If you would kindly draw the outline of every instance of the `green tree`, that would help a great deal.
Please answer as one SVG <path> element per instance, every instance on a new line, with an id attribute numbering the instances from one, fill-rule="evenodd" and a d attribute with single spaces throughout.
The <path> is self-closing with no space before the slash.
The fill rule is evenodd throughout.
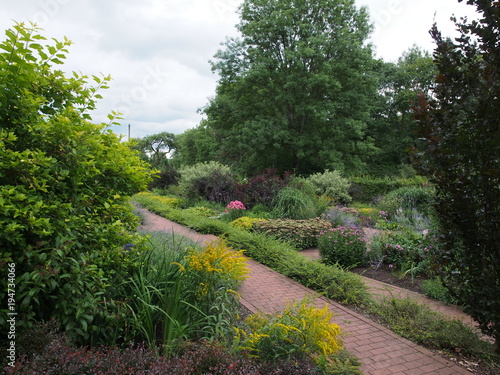
<path id="1" fill-rule="evenodd" d="M 218 156 L 217 144 L 216 144 L 213 133 L 206 125 L 207 121 L 205 119 L 195 128 L 189 129 L 182 133 L 176 136 L 177 147 L 173 155 L 173 161 L 176 166 L 190 166 L 195 164 L 217 160 Z"/>
<path id="2" fill-rule="evenodd" d="M 152 168 L 162 170 L 169 164 L 168 157 L 174 152 L 177 147 L 174 133 L 162 132 L 157 134 L 149 135 L 143 138 L 135 139 L 136 144 L 133 148 L 139 151 L 140 157 L 151 164 Z"/>
<path id="3" fill-rule="evenodd" d="M 365 139 L 364 134 L 370 111 L 370 103 L 376 89 L 375 79 L 371 76 L 372 53 L 366 42 L 370 29 L 366 9 L 356 9 L 353 0 L 342 1 L 338 0 L 245 0 L 240 9 L 241 22 L 238 27 L 243 39 L 227 39 L 224 50 L 219 50 L 211 67 L 220 75 L 216 95 L 203 110 L 207 116 L 207 128 L 212 129 L 219 149 L 219 160 L 225 163 L 234 164 L 248 174 L 270 167 L 282 170 L 295 170 L 299 173 L 319 172 L 326 168 L 355 171 L 362 169 L 361 155 L 370 148 Z"/>
<path id="4" fill-rule="evenodd" d="M 442 271 L 445 282 L 464 309 L 477 321 L 483 332 L 494 337 L 496 352 L 500 351 L 500 171 L 499 163 L 500 147 L 500 132 L 498 112 L 500 103 L 500 3 L 482 0 L 468 0 L 468 4 L 475 5 L 480 16 L 480 21 L 454 20 L 460 36 L 453 41 L 442 36 L 435 24 L 431 31 L 437 46 L 434 55 L 439 72 L 431 97 L 421 96 L 415 110 L 418 121 L 418 137 L 423 140 L 414 153 L 418 168 L 435 182 L 437 189 L 437 210 L 444 242 L 444 251 L 439 260 L 445 266 Z"/>
<path id="5" fill-rule="evenodd" d="M 99 96 L 98 89 L 106 88 L 109 77 L 91 77 L 97 86 L 90 86 L 88 77 L 74 73 L 69 79 L 54 66 L 62 64 L 71 43 L 68 39 L 48 44 L 35 26 L 16 24 L 5 32 L 6 38 L 0 46 L 0 267 L 4 276 L 14 263 L 16 277 L 15 306 L 18 327 L 25 327 L 35 320 L 48 320 L 53 318 L 74 337 L 85 343 L 93 339 L 108 340 L 114 333 L 120 312 L 117 304 L 113 303 L 114 291 L 129 265 L 127 252 L 122 249 L 136 238 L 129 233 L 135 232 L 138 222 L 130 207 L 127 197 L 145 188 L 150 178 L 145 164 L 104 124 L 92 124 L 90 114 Z M 7 278 L 3 277 L 0 282 L 0 299 L 6 302 Z M 1 312 L 0 323 L 2 330 L 7 327 L 4 311 Z M 115 125 L 115 115 L 109 115 L 110 121 Z"/>
<path id="6" fill-rule="evenodd" d="M 379 92 L 374 101 L 373 118 L 369 125 L 368 135 L 373 138 L 377 151 L 369 156 L 366 161 L 371 174 L 380 175 L 396 175 L 400 173 L 400 168 L 404 165 L 410 165 L 408 150 L 415 145 L 415 122 L 411 105 L 416 102 L 418 93 L 428 94 L 433 85 L 436 69 L 431 55 L 417 46 L 413 46 L 400 57 L 396 63 L 379 61 L 375 69 L 379 77 Z"/>

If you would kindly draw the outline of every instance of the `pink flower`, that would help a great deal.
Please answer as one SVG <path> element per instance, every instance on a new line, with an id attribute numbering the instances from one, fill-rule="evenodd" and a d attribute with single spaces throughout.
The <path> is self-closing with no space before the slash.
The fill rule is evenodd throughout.
<path id="1" fill-rule="evenodd" d="M 239 209 L 246 210 L 246 208 L 242 202 L 238 201 L 232 201 L 227 205 L 227 209 Z"/>

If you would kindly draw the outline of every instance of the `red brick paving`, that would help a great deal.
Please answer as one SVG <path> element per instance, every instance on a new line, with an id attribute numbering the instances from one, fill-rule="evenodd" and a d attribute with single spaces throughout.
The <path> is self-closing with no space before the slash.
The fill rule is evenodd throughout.
<path id="1" fill-rule="evenodd" d="M 333 321 L 341 327 L 344 333 L 343 341 L 346 348 L 352 353 L 358 357 L 362 364 L 361 371 L 366 375 L 423 375 L 427 374 L 446 375 L 470 374 L 470 372 L 439 356 L 393 333 L 388 329 L 357 313 L 339 304 L 320 296 L 315 292 L 253 260 L 249 259 L 250 277 L 244 283 L 240 291 L 242 304 L 253 312 L 273 313 L 283 310 L 287 304 L 295 300 L 300 300 L 307 296 L 315 296 L 315 303 L 323 308 L 325 302 L 334 314 Z M 201 243 L 216 240 L 215 236 L 199 234 L 171 221 L 149 213 L 145 210 L 141 210 L 144 220 L 143 227 L 149 231 L 164 231 L 177 233 Z"/>

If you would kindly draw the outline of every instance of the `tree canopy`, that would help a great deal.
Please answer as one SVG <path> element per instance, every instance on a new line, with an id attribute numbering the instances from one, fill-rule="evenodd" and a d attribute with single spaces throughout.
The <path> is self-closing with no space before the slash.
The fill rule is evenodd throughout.
<path id="1" fill-rule="evenodd" d="M 238 28 L 242 35 L 242 39 L 227 39 L 224 49 L 216 54 L 211 68 L 220 75 L 216 95 L 204 109 L 207 119 L 206 127 L 212 130 L 219 150 L 218 159 L 225 163 L 236 163 L 243 172 L 250 173 L 270 167 L 282 170 L 294 170 L 298 173 L 309 173 L 331 169 L 356 171 L 362 169 L 361 155 L 371 147 L 365 138 L 366 125 L 370 115 L 371 99 L 376 91 L 376 82 L 371 74 L 372 54 L 366 41 L 371 29 L 365 8 L 357 9 L 352 0 L 287 0 L 283 1 L 245 0 L 240 9 L 241 21 Z"/>
<path id="2" fill-rule="evenodd" d="M 431 55 L 417 46 L 413 46 L 402 54 L 396 63 L 380 61 L 374 66 L 379 82 L 378 94 L 374 99 L 373 113 L 367 133 L 373 140 L 376 151 L 368 158 L 367 162 L 371 174 L 378 175 L 396 175 L 400 173 L 402 166 L 410 164 L 408 150 L 415 145 L 415 122 L 411 104 L 416 102 L 418 93 L 425 94 L 429 93 L 434 83 L 434 76 L 438 74 Z"/>

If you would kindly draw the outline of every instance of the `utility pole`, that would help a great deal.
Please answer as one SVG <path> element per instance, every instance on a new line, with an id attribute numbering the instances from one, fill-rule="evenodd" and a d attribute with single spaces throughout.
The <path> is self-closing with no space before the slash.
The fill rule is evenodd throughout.
<path id="1" fill-rule="evenodd" d="M 130 138 L 131 132 L 131 126 L 132 125 L 128 124 L 128 141 L 130 141 L 130 140 L 131 136 Z"/>

